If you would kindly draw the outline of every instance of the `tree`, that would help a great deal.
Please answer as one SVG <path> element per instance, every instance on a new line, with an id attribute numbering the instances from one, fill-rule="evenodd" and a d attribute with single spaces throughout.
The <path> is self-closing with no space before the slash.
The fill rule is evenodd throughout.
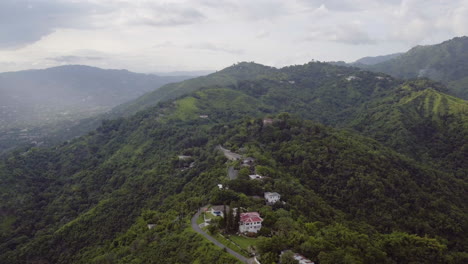
<path id="1" fill-rule="evenodd" d="M 234 227 L 234 232 L 237 232 L 238 228 L 239 230 L 240 216 L 241 212 L 239 206 L 236 211 L 236 213 L 234 218 L 233 229 Z"/>
<path id="2" fill-rule="evenodd" d="M 288 250 L 289 251 L 285 251 L 281 256 L 280 261 L 281 264 L 299 264 L 299 261 L 295 260 L 294 257 L 294 253 L 292 251 Z"/>

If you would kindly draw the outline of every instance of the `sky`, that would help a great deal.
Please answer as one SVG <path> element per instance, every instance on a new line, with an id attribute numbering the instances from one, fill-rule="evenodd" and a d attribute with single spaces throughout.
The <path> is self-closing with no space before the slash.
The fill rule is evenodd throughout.
<path id="1" fill-rule="evenodd" d="M 131 71 L 148 73 L 159 72 L 207 70 L 219 70 L 241 61 L 252 61 L 276 67 L 306 63 L 310 61 L 344 61 L 351 62 L 365 56 L 375 56 L 408 51 L 412 46 L 434 44 L 459 36 L 468 35 L 468 0 L 173 0 L 169 1 L 157 0 L 0 0 L 0 72 L 43 68 L 71 64 L 79 64 L 111 69 L 127 69 Z"/>

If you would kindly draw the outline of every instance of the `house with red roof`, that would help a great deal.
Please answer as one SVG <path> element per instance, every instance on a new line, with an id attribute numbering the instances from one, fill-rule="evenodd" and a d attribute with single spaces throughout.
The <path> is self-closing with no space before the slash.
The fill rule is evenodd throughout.
<path id="1" fill-rule="evenodd" d="M 239 232 L 242 233 L 257 233 L 261 228 L 263 220 L 260 216 L 258 212 L 249 212 L 245 213 L 240 213 Z"/>

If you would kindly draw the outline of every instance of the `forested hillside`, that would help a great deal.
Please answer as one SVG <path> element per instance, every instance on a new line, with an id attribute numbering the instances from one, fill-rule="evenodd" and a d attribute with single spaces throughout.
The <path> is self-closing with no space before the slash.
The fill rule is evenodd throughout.
<path id="1" fill-rule="evenodd" d="M 365 105 L 360 117 L 354 120 L 354 128 L 368 135 L 417 160 L 436 163 L 438 167 L 448 169 L 453 171 L 464 170 L 464 172 L 458 171 L 459 175 L 466 175 L 468 151 L 468 102 L 464 100 L 442 93 L 447 90 L 439 84 L 426 80 L 419 80 L 405 83 L 397 88 L 391 96 L 387 96 Z"/>
<path id="2" fill-rule="evenodd" d="M 320 263 L 466 263 L 468 256 L 466 249 L 467 208 L 466 155 L 466 101 L 444 94 L 444 88 L 438 84 L 425 80 L 404 83 L 389 76 L 321 63 L 314 63 L 277 69 L 242 62 L 225 70 L 235 79 L 231 82 L 212 83 L 175 89 L 169 99 L 129 117 L 106 121 L 95 131 L 51 149 L 31 149 L 13 153 L 0 161 L 0 224 L 0 263 L 237 263 L 235 259 L 206 241 L 191 229 L 189 220 L 199 207 L 206 204 L 224 204 L 259 212 L 264 219 L 262 231 L 256 242 L 256 250 L 262 263 L 277 263 L 282 250 L 290 249 Z M 240 161 L 228 161 L 216 148 L 221 145 L 256 161 L 250 172 L 267 176 L 260 181 L 241 177 L 230 181 L 227 175 L 228 167 L 241 168 Z M 271 206 L 256 198 L 266 191 L 280 192 L 285 203 Z M 431 132 L 416 140 L 425 125 Z M 190 157 L 190 165 L 179 159 L 179 155 Z M 379 131 L 392 135 L 383 138 Z M 218 183 L 230 189 L 218 189 Z M 432 141 L 435 147 L 423 146 Z M 157 225 L 149 230 L 147 224 Z"/>
<path id="3" fill-rule="evenodd" d="M 371 65 L 357 64 L 354 65 L 365 69 L 377 72 L 383 72 L 389 74 L 398 78 L 409 79 L 421 77 L 426 77 L 436 81 L 442 82 L 448 86 L 449 90 L 452 94 L 468 100 L 468 37 L 464 36 L 455 38 L 436 45 L 420 46 L 415 47 L 395 58 L 379 63 Z"/>

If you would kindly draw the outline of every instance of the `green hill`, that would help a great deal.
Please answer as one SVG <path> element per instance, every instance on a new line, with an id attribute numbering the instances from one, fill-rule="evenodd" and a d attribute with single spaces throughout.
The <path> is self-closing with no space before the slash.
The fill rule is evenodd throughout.
<path id="1" fill-rule="evenodd" d="M 357 65 L 369 70 L 386 73 L 399 78 L 410 79 L 420 77 L 426 77 L 436 81 L 440 81 L 447 85 L 450 90 L 453 94 L 468 100 L 468 37 L 465 36 L 452 39 L 436 45 L 420 46 L 415 47 L 403 54 L 395 58 L 373 65 Z"/>
<path id="2" fill-rule="evenodd" d="M 176 83 L 166 85 L 155 91 L 146 94 L 134 100 L 119 106 L 113 109 L 112 114 L 116 116 L 129 116 L 139 111 L 155 105 L 159 102 L 170 100 L 197 90 L 204 87 L 217 86 L 224 86 L 235 85 L 240 81 L 245 80 L 262 78 L 265 76 L 273 74 L 277 72 L 277 69 L 259 64 L 253 63 L 242 62 L 212 74 Z"/>
<path id="3" fill-rule="evenodd" d="M 129 117 L 106 121 L 95 131 L 51 149 L 34 149 L 13 153 L 0 161 L 0 263 L 237 263 L 228 255 L 191 231 L 189 220 L 199 207 L 208 203 L 226 204 L 259 212 L 265 220 L 261 237 L 256 240 L 262 263 L 277 262 L 280 250 L 291 249 L 321 263 L 466 263 L 467 206 L 464 198 L 467 191 L 465 174 L 454 172 L 466 170 L 463 157 L 467 142 L 463 132 L 466 127 L 466 101 L 442 94 L 443 87 L 427 80 L 403 84 L 389 76 L 321 63 L 311 63 L 276 70 L 249 63 L 242 76 L 252 73 L 250 66 L 258 70 L 255 78 L 221 85 L 196 87 L 193 92 L 165 101 Z M 441 165 L 445 157 L 433 155 L 428 159 L 417 159 L 402 147 L 404 142 L 425 131 L 422 125 L 427 125 L 438 132 L 437 148 L 451 151 L 457 161 L 447 168 Z M 218 144 L 256 160 L 256 172 L 269 177 L 262 181 L 251 181 L 241 177 L 230 181 L 227 176 L 228 167 L 240 168 L 239 161 L 228 162 L 215 148 Z M 252 197 L 265 191 L 279 191 L 286 205 L 269 206 Z M 341 130 L 310 121 L 316 120 L 339 127 L 350 125 L 388 145 L 349 130 Z M 411 145 L 421 151 L 432 137 L 428 135 Z M 380 138 L 380 129 L 395 133 L 396 137 Z M 190 162 L 177 159 L 178 155 L 190 156 Z M 219 182 L 230 189 L 218 190 Z M 271 118 L 271 124 L 262 122 L 265 117 Z M 149 230 L 146 224 L 156 224 L 155 228 Z"/>
<path id="4" fill-rule="evenodd" d="M 396 89 L 393 94 L 374 101 L 364 106 L 361 116 L 357 118 L 352 126 L 359 131 L 378 140 L 407 155 L 419 160 L 424 160 L 438 163 L 438 166 L 466 170 L 466 158 L 468 154 L 468 102 L 464 100 L 442 93 L 445 89 L 438 84 L 427 80 L 419 80 L 405 83 Z"/>

